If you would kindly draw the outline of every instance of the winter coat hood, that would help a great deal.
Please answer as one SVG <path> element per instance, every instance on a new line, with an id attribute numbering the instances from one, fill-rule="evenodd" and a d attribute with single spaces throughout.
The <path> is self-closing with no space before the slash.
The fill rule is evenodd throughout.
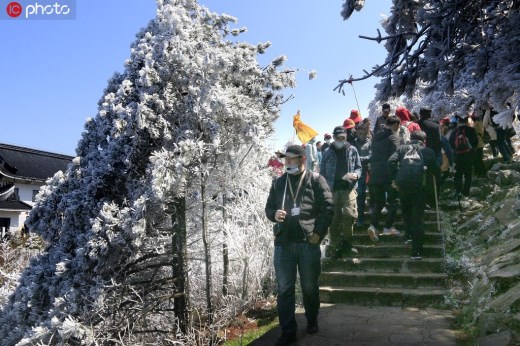
<path id="1" fill-rule="evenodd" d="M 397 117 L 399 117 L 402 122 L 406 121 L 410 121 L 411 117 L 409 110 L 404 107 L 398 107 L 395 113 Z"/>

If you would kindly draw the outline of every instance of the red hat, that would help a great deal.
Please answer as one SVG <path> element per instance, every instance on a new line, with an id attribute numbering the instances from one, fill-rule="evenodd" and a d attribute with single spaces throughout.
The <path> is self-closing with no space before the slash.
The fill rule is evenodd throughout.
<path id="1" fill-rule="evenodd" d="M 343 126 L 347 130 L 355 127 L 355 122 L 351 119 L 349 118 L 344 121 Z"/>
<path id="2" fill-rule="evenodd" d="M 406 121 L 410 121 L 411 115 L 411 114 L 408 109 L 407 109 L 404 107 L 399 107 L 397 108 L 395 113 L 397 117 L 399 117 L 402 122 Z"/>
<path id="3" fill-rule="evenodd" d="M 355 124 L 357 124 L 362 121 L 362 118 L 358 110 L 352 110 L 350 114 L 349 120 L 350 119 L 352 119 L 353 120 Z"/>
<path id="4" fill-rule="evenodd" d="M 440 124 L 445 125 L 445 126 L 450 124 L 450 119 L 449 117 L 446 117 L 442 118 L 439 122 Z"/>
<path id="5" fill-rule="evenodd" d="M 332 137 L 329 133 L 325 133 L 324 136 L 324 140 L 329 139 L 333 138 Z"/>

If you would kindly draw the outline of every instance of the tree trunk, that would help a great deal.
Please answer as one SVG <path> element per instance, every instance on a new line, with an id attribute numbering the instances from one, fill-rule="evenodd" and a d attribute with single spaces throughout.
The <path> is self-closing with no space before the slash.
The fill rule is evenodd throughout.
<path id="1" fill-rule="evenodd" d="M 209 242 L 208 236 L 207 213 L 207 205 L 205 193 L 205 186 L 206 180 L 202 177 L 201 184 L 202 213 L 202 237 L 204 253 L 206 273 L 206 296 L 208 316 L 208 320 L 211 325 L 212 321 L 212 310 L 211 293 L 212 289 L 211 280 L 211 258 Z"/>
<path id="2" fill-rule="evenodd" d="M 186 202 L 184 197 L 174 198 L 172 205 L 173 212 L 171 217 L 172 223 L 172 267 L 173 277 L 178 278 L 174 283 L 174 290 L 180 294 L 175 296 L 174 301 L 174 314 L 178 319 L 179 327 L 182 332 L 186 334 L 189 320 L 188 309 L 188 287 L 187 272 L 186 268 L 187 264 L 186 245 Z"/>
<path id="3" fill-rule="evenodd" d="M 248 281 L 249 263 L 249 259 L 247 258 L 243 258 L 244 268 L 243 267 L 242 284 L 242 299 L 244 299 L 245 301 L 248 291 Z"/>
<path id="4" fill-rule="evenodd" d="M 223 260 L 223 280 L 222 293 L 224 297 L 228 295 L 228 288 L 229 266 L 229 251 L 227 243 L 228 237 L 227 231 L 225 227 L 223 227 L 223 246 L 222 250 Z M 226 202 L 227 197 L 224 191 L 223 195 L 222 208 L 222 212 L 223 224 L 225 225 L 227 219 Z"/>

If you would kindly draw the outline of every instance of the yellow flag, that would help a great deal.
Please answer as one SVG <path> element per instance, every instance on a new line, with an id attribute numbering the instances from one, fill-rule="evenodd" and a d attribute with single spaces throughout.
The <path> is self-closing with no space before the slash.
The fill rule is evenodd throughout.
<path id="1" fill-rule="evenodd" d="M 303 123 L 300 119 L 300 112 L 299 110 L 295 116 L 294 114 L 293 121 L 293 126 L 296 132 L 296 134 L 302 143 L 305 144 L 308 142 L 313 138 L 319 134 L 313 129 L 309 126 Z"/>

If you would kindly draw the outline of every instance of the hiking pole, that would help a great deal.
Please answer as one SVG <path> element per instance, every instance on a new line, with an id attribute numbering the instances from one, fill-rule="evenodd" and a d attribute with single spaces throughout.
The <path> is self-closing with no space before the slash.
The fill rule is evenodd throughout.
<path id="1" fill-rule="evenodd" d="M 289 178 L 288 179 L 288 174 L 286 177 L 286 181 L 284 191 L 282 203 L 281 208 L 281 210 L 284 210 L 285 201 L 286 197 L 287 186 Z"/>
<path id="2" fill-rule="evenodd" d="M 284 210 L 285 201 L 286 197 L 287 185 L 289 178 L 287 174 L 286 179 L 286 181 L 284 191 L 282 203 L 281 210 Z M 277 221 L 277 225 L 276 225 L 278 229 L 278 232 L 280 232 L 280 222 Z"/>
<path id="3" fill-rule="evenodd" d="M 441 232 L 440 219 L 439 209 L 438 200 L 437 188 L 436 179 L 435 175 L 431 175 L 433 176 L 434 192 L 435 203 L 436 209 L 437 221 L 438 227 L 438 231 Z"/>
<path id="4" fill-rule="evenodd" d="M 434 194 L 436 207 L 437 221 L 438 227 L 438 231 L 441 235 L 443 243 L 443 257 L 446 258 L 446 247 L 445 236 L 442 232 L 441 230 L 440 219 L 440 214 L 438 200 L 437 186 L 436 182 L 436 178 L 433 174 L 434 192 Z"/>

